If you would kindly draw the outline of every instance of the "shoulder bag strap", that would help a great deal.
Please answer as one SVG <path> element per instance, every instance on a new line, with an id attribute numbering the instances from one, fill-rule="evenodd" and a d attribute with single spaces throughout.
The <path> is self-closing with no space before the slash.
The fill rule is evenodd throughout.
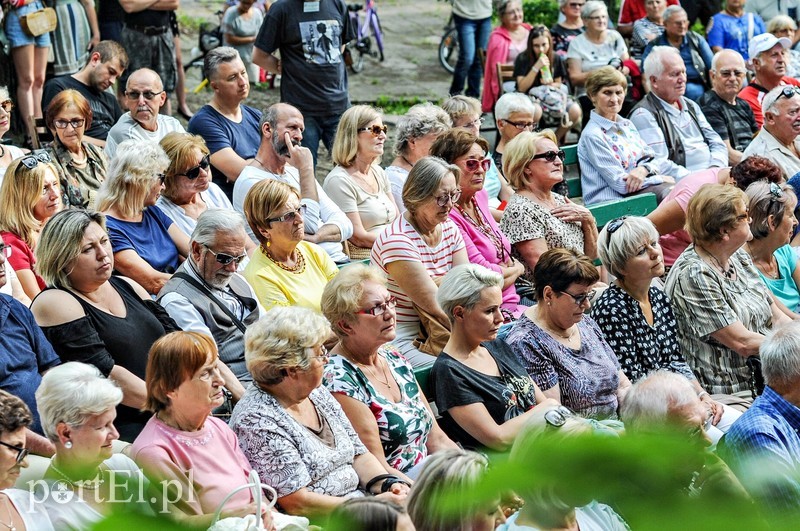
<path id="1" fill-rule="evenodd" d="M 186 281 L 194 287 L 202 292 L 210 298 L 234 323 L 241 332 L 245 334 L 246 328 L 243 322 L 237 317 L 235 315 L 225 303 L 221 301 L 205 286 L 184 272 L 179 271 L 173 274 L 173 276 L 182 279 Z"/>

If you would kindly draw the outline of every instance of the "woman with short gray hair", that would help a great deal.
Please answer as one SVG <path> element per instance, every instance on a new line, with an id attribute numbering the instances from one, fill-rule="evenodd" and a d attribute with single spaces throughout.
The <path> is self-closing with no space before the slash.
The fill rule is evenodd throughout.
<path id="1" fill-rule="evenodd" d="M 468 264 L 455 267 L 445 275 L 437 294 L 438 303 L 451 322 L 451 335 L 441 354 L 437 357 L 431 372 L 431 380 L 442 428 L 452 439 L 468 449 L 486 449 L 505 451 L 510 447 L 519 431 L 532 413 L 534 406 L 547 400 L 505 342 L 496 338 L 503 321 L 501 310 L 503 279 L 501 275 L 475 264 Z"/>

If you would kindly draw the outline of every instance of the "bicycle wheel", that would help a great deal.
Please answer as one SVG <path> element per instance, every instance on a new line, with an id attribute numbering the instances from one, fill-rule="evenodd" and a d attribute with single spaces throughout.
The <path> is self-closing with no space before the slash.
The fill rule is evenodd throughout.
<path id="1" fill-rule="evenodd" d="M 346 45 L 345 54 L 348 54 L 350 58 L 349 63 L 350 70 L 355 74 L 357 74 L 363 71 L 364 64 L 364 60 L 363 53 L 359 51 L 357 46 L 356 41 L 351 41 Z"/>
<path id="2" fill-rule="evenodd" d="M 456 63 L 458 59 L 459 49 L 457 31 L 454 27 L 447 29 L 440 42 L 439 47 L 439 61 L 443 68 L 450 73 L 454 73 Z"/>
<path id="3" fill-rule="evenodd" d="M 373 11 L 371 19 L 372 32 L 376 42 L 377 46 L 378 56 L 378 61 L 383 62 L 385 58 L 384 53 L 384 42 L 383 37 L 382 28 L 379 17 L 377 13 Z"/>

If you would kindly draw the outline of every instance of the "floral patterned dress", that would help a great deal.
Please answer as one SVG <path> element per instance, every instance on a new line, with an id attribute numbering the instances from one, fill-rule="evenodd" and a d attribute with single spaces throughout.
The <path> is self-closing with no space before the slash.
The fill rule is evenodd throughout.
<path id="1" fill-rule="evenodd" d="M 347 359 L 338 355 L 331 358 L 326 368 L 323 383 L 332 393 L 340 393 L 355 399 L 367 405 L 375 416 L 386 461 L 395 469 L 406 472 L 421 461 L 427 456 L 426 442 L 433 425 L 433 420 L 424 402 L 412 368 L 394 346 L 386 344 L 378 350 L 378 356 L 384 357 L 401 392 L 401 401 L 394 402 L 376 390 L 363 371 Z"/>

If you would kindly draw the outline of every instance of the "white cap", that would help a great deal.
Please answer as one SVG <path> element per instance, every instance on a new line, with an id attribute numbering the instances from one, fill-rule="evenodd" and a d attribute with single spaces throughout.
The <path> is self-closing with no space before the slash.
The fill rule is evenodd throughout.
<path id="1" fill-rule="evenodd" d="M 770 33 L 763 33 L 753 38 L 750 42 L 748 51 L 750 60 L 756 57 L 761 53 L 772 49 L 775 45 L 780 44 L 785 49 L 790 49 L 792 44 L 791 40 L 785 37 L 779 38 Z"/>

